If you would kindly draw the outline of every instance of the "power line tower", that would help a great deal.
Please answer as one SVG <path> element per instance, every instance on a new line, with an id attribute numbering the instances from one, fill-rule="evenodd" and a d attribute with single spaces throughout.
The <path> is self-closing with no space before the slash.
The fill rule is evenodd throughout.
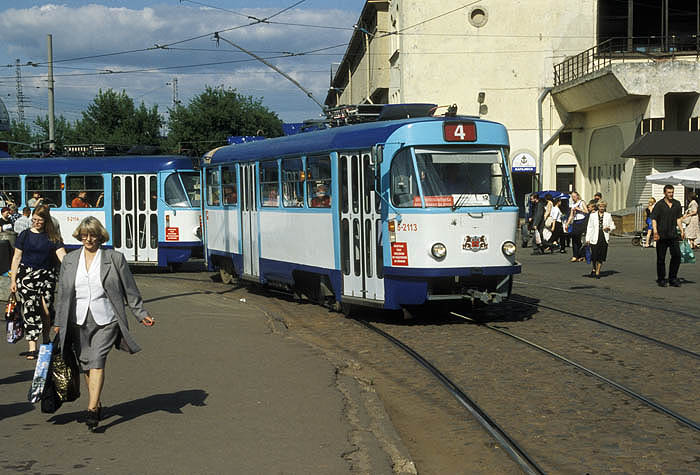
<path id="1" fill-rule="evenodd" d="M 16 96 L 17 106 L 18 122 L 24 123 L 25 121 L 24 106 L 26 102 L 26 98 L 23 94 L 22 88 L 21 69 L 20 60 L 16 58 Z"/>
<path id="2" fill-rule="evenodd" d="M 174 77 L 171 82 L 167 82 L 166 85 L 171 85 L 172 87 L 172 106 L 175 107 L 180 103 L 178 93 L 178 81 L 177 77 Z"/>

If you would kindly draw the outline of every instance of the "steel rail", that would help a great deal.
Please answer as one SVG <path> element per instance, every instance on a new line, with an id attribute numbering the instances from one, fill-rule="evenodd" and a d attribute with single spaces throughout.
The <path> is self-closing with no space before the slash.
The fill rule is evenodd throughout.
<path id="1" fill-rule="evenodd" d="M 433 365 L 414 350 L 396 338 L 368 322 L 356 319 L 359 324 L 383 337 L 405 352 L 442 383 L 461 405 L 465 407 L 490 435 L 499 442 L 513 460 L 518 464 L 525 473 L 532 474 L 541 474 L 545 473 L 529 455 L 484 411 L 473 401 L 455 384 Z"/>
<path id="2" fill-rule="evenodd" d="M 632 390 L 631 389 L 577 363 L 559 354 L 530 341 L 524 338 L 497 327 L 451 311 L 450 314 L 508 336 L 514 339 L 545 353 L 578 369 L 591 376 L 603 381 L 632 397 L 646 404 L 659 412 L 671 417 L 693 429 L 700 431 L 700 424 L 683 416 L 664 406 Z"/>
<path id="3" fill-rule="evenodd" d="M 659 345 L 689 356 L 700 359 L 700 354 L 672 344 L 636 332 L 628 329 L 611 324 L 607 322 L 566 310 L 561 309 L 538 303 L 533 303 L 511 297 L 507 300 L 520 304 L 527 305 L 533 307 L 539 307 L 570 315 L 574 317 L 586 320 L 623 332 Z"/>
<path id="4" fill-rule="evenodd" d="M 680 310 L 669 309 L 661 306 L 658 306 L 645 303 L 641 303 L 617 298 L 593 294 L 588 294 L 587 296 L 601 299 L 614 301 L 620 303 L 659 310 L 669 313 L 686 316 L 695 319 L 700 319 L 700 315 L 694 314 Z M 514 282 L 514 284 L 520 284 L 551 289 L 554 290 L 571 293 L 577 293 L 575 290 L 559 288 L 549 285 L 537 284 L 519 280 Z"/>

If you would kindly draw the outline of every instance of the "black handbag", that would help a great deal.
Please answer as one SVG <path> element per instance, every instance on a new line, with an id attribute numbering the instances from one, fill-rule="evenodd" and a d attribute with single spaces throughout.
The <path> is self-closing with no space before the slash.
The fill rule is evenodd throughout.
<path id="1" fill-rule="evenodd" d="M 56 350 L 53 356 L 49 370 L 50 377 L 52 380 L 59 398 L 63 402 L 70 402 L 79 398 L 80 394 L 80 383 L 78 362 L 71 344 L 65 344 L 65 349 L 61 350 Z"/>
<path id="2" fill-rule="evenodd" d="M 49 372 L 41 397 L 41 412 L 51 414 L 56 412 L 62 406 L 62 401 L 57 392 L 51 373 Z"/>

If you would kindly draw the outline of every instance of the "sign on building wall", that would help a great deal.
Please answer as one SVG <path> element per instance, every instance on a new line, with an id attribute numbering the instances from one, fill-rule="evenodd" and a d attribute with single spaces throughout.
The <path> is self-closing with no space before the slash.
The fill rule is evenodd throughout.
<path id="1" fill-rule="evenodd" d="M 529 153 L 525 152 L 521 152 L 514 156 L 512 163 L 512 172 L 536 172 L 536 158 Z"/>

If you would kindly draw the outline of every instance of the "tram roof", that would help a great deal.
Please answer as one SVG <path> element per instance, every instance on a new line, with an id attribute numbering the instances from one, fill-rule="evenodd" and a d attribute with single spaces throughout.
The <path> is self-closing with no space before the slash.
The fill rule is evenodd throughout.
<path id="1" fill-rule="evenodd" d="M 61 157 L 39 158 L 0 158 L 0 174 L 30 174 L 59 173 L 94 173 L 117 172 L 151 173 L 163 170 L 188 169 L 194 169 L 191 159 L 187 157 L 171 155 L 162 156 L 119 156 L 97 157 Z"/>
<path id="2" fill-rule="evenodd" d="M 214 164 L 235 161 L 246 161 L 264 158 L 274 158 L 300 154 L 307 155 L 331 151 L 365 149 L 377 144 L 385 142 L 393 132 L 404 125 L 423 122 L 465 120 L 502 127 L 499 123 L 478 119 L 474 117 L 456 116 L 458 117 L 425 117 L 387 121 L 379 121 L 338 127 L 317 131 L 301 133 L 289 136 L 274 138 L 258 141 L 221 147 L 208 153 L 211 157 L 210 163 Z"/>

